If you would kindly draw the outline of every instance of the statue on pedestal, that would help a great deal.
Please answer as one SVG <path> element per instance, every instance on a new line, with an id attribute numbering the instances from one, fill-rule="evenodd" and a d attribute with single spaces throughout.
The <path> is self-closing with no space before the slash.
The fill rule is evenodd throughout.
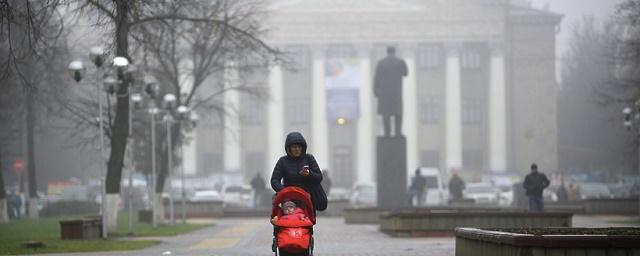
<path id="1" fill-rule="evenodd" d="M 393 116 L 395 125 L 394 128 L 396 138 L 401 135 L 402 115 L 402 80 L 408 73 L 406 62 L 396 56 L 396 51 L 394 47 L 387 47 L 387 56 L 378 62 L 375 70 L 374 81 L 374 94 L 378 99 L 378 113 L 382 115 L 384 128 L 384 137 L 391 137 L 391 116 Z"/>

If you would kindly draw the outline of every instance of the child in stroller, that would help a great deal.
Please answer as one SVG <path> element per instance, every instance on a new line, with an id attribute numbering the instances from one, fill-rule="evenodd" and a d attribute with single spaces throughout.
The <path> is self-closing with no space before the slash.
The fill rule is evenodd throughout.
<path id="1" fill-rule="evenodd" d="M 274 235 L 272 249 L 276 256 L 299 255 L 311 256 L 313 251 L 313 226 L 316 221 L 313 208 L 309 194 L 301 188 L 292 186 L 286 187 L 279 192 L 277 194 L 273 201 L 272 208 L 271 221 L 274 226 Z"/>

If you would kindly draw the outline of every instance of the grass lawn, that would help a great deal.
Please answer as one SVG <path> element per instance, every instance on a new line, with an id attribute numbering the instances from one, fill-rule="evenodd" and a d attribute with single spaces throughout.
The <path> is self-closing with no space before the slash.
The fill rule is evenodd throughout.
<path id="1" fill-rule="evenodd" d="M 636 218 L 634 219 L 627 220 L 623 220 L 611 221 L 614 223 L 624 224 L 635 225 L 640 225 L 640 218 Z"/>
<path id="2" fill-rule="evenodd" d="M 26 219 L 14 220 L 7 224 L 0 224 L 0 255 L 32 254 L 43 253 L 81 252 L 102 251 L 136 250 L 148 247 L 159 243 L 159 241 L 147 240 L 126 240 L 120 239 L 98 240 L 60 240 L 60 228 L 59 221 L 77 218 L 82 216 L 66 216 L 62 217 L 43 218 L 36 220 Z M 147 224 L 134 222 L 133 228 L 135 236 L 171 236 L 188 232 L 209 226 L 191 224 L 171 226 L 160 226 L 154 230 L 151 225 Z M 125 211 L 119 214 L 117 232 L 116 237 L 125 237 L 128 230 L 128 216 Z M 44 243 L 47 247 L 40 249 L 33 249 L 21 248 L 22 243 L 30 240 L 39 241 Z"/>
<path id="3" fill-rule="evenodd" d="M 181 224 L 181 221 L 179 217 L 175 217 L 176 224 L 175 226 L 165 225 L 159 225 L 154 230 L 152 224 L 138 222 L 136 213 L 134 213 L 134 221 L 132 227 L 133 232 L 133 236 L 140 237 L 169 236 L 173 236 L 201 229 L 211 225 L 199 224 Z M 118 217 L 118 221 L 117 232 L 116 236 L 123 237 L 127 236 L 128 232 L 128 212 L 120 212 Z"/>

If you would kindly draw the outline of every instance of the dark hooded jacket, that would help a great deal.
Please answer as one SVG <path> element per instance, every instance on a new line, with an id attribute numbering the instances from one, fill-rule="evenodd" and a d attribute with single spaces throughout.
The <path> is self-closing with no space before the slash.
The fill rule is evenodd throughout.
<path id="1" fill-rule="evenodd" d="M 303 188 L 308 192 L 310 192 L 313 184 L 320 184 L 323 177 L 320 169 L 314 157 L 310 154 L 306 154 L 307 144 L 303 136 L 298 132 L 292 132 L 287 135 L 285 146 L 286 155 L 281 157 L 277 162 L 274 168 L 271 178 L 271 185 L 274 190 L 278 192 L 287 186 L 295 186 Z M 301 156 L 296 158 L 290 155 L 289 150 L 290 146 L 294 144 L 298 144 L 302 146 L 303 152 Z M 299 173 L 305 166 L 308 166 L 310 172 L 308 176 L 303 176 Z"/>

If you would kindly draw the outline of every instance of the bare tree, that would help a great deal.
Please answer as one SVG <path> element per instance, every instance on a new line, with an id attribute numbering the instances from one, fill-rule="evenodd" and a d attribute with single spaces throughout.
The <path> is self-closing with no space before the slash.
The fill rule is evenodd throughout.
<path id="1" fill-rule="evenodd" d="M 63 27 L 60 16 L 56 7 L 60 4 L 57 0 L 39 1 L 5 1 L 0 1 L 0 44 L 5 50 L 0 53 L 3 57 L 0 63 L 0 89 L 7 93 L 21 91 L 22 95 L 0 105 L 6 106 L 18 103 L 23 106 L 26 135 L 26 159 L 29 193 L 28 212 L 31 217 L 37 217 L 37 190 L 34 146 L 34 131 L 36 124 L 36 114 L 38 92 L 47 84 L 44 79 L 49 76 L 54 75 L 50 65 L 57 61 L 63 47 L 59 47 L 58 39 L 62 36 Z M 4 190 L 4 184 L 0 184 L 0 189 Z"/>
<path id="2" fill-rule="evenodd" d="M 95 25 L 109 28 L 113 44 L 113 55 L 125 57 L 137 64 L 146 64 L 147 70 L 159 76 L 164 75 L 168 78 L 164 88 L 179 96 L 179 104 L 187 104 L 195 108 L 211 108 L 225 111 L 225 106 L 213 104 L 215 98 L 219 97 L 229 90 L 254 91 L 243 86 L 225 87 L 202 97 L 194 97 L 199 88 L 213 75 L 223 70 L 240 70 L 260 66 L 265 67 L 269 62 L 274 61 L 277 52 L 262 41 L 261 36 L 264 31 L 261 26 L 262 1 L 251 0 L 183 1 L 80 0 L 76 0 L 74 12 L 79 15 L 88 15 L 95 18 Z M 115 220 L 119 192 L 128 134 L 129 118 L 129 100 L 125 97 L 117 97 L 113 103 L 112 121 L 106 126 L 109 130 L 110 150 L 106 176 L 107 208 L 115 210 L 107 212 L 108 220 Z M 115 93 L 119 95 L 127 95 L 132 85 L 132 80 L 120 77 L 121 82 Z M 74 116 L 80 121 L 95 125 L 91 118 L 82 118 L 86 113 L 78 113 Z M 191 86 L 189 92 L 183 96 L 184 86 Z M 108 221 L 110 231 L 116 227 L 112 221 Z M 167 175 L 159 175 L 158 179 L 164 180 Z M 69 107 L 68 111 L 77 111 L 77 108 Z M 192 81 L 189 85 L 185 84 L 185 79 Z M 158 80 L 165 81 L 164 77 Z"/>
<path id="3" fill-rule="evenodd" d="M 621 96 L 619 87 L 614 85 L 617 67 L 614 57 L 621 33 L 621 26 L 615 20 L 609 20 L 601 24 L 596 21 L 594 17 L 585 17 L 582 21 L 575 24 L 569 48 L 563 59 L 562 86 L 558 93 L 558 117 L 560 165 L 563 170 L 576 170 L 605 169 L 617 174 L 633 169 L 635 156 L 635 149 L 632 137 L 625 130 L 622 124 L 620 114 L 623 103 L 618 101 Z"/>

